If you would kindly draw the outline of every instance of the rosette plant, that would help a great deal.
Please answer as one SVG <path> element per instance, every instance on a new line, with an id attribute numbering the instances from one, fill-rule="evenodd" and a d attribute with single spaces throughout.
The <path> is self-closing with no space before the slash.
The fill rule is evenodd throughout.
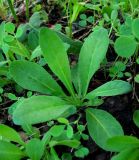
<path id="1" fill-rule="evenodd" d="M 109 39 L 108 34 L 106 29 L 102 28 L 97 29 L 86 38 L 82 47 L 80 51 L 79 58 L 76 66 L 71 69 L 70 67 L 65 45 L 55 32 L 50 29 L 46 28 L 42 28 L 40 31 L 40 39 L 39 43 L 45 59 L 47 63 L 49 68 L 54 74 L 56 78 L 52 77 L 52 75 L 37 63 L 24 60 L 18 60 L 11 63 L 10 68 L 10 73 L 15 82 L 21 86 L 25 89 L 41 93 L 41 94 L 33 96 L 27 99 L 19 100 L 13 110 L 12 115 L 13 121 L 16 125 L 27 126 L 32 126 L 32 125 L 57 119 L 61 117 L 68 117 L 76 113 L 82 106 L 86 115 L 87 127 L 90 135 L 97 145 L 106 150 L 111 150 L 106 146 L 106 141 L 110 138 L 114 136 L 119 136 L 124 134 L 121 126 L 117 120 L 111 115 L 107 112 L 91 105 L 98 101 L 100 97 L 106 96 L 110 96 L 121 95 L 130 92 L 132 89 L 131 85 L 127 82 L 120 80 L 115 80 L 108 82 L 97 88 L 92 91 L 88 92 L 89 85 L 91 81 L 91 79 L 99 68 L 106 55 L 107 50 L 109 45 Z M 56 81 L 57 78 L 60 81 Z"/>

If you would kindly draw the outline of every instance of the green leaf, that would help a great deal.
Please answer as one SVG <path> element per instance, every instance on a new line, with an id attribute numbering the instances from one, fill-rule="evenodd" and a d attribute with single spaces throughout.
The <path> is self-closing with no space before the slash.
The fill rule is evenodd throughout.
<path id="1" fill-rule="evenodd" d="M 132 11 L 136 10 L 138 5 L 138 0 L 129 0 L 129 2 L 131 6 Z M 127 0 L 127 2 L 128 2 L 128 1 Z"/>
<path id="2" fill-rule="evenodd" d="M 0 26 L 0 36 L 1 34 L 0 39 L 0 45 L 4 44 L 3 43 L 3 39 L 5 35 L 5 22 L 3 21 Z"/>
<path id="3" fill-rule="evenodd" d="M 60 95 L 64 95 L 63 91 L 62 90 L 58 84 L 56 82 L 46 70 L 39 65 L 35 63 L 26 61 L 22 61 L 18 60 L 11 63 L 10 68 L 10 73 L 16 82 L 21 86 L 26 89 L 34 91 L 37 91 L 41 93 L 49 94 Z"/>
<path id="4" fill-rule="evenodd" d="M 58 155 L 53 147 L 50 148 L 51 158 L 49 157 L 48 159 L 56 160 L 60 160 L 58 156 Z"/>
<path id="5" fill-rule="evenodd" d="M 41 160 L 42 157 L 44 152 L 44 147 L 45 147 L 42 142 L 38 139 L 34 138 L 35 139 L 31 139 L 31 140 L 27 142 L 26 147 L 26 152 L 29 157 L 33 160 Z"/>
<path id="6" fill-rule="evenodd" d="M 72 107 L 74 106 L 67 104 L 67 102 L 57 97 L 51 96 L 33 96 L 33 97 L 23 100 L 21 104 L 20 102 L 19 105 L 16 109 L 13 114 L 13 120 L 15 124 L 20 125 L 25 124 L 23 123 L 31 124 L 35 124 L 48 121 L 55 119 L 56 119 L 67 110 Z"/>
<path id="7" fill-rule="evenodd" d="M 117 155 L 111 158 L 113 159 L 110 160 L 138 160 L 139 158 L 139 150 L 137 149 L 128 149 L 126 150 L 121 151 L 118 155 Z"/>
<path id="8" fill-rule="evenodd" d="M 87 25 L 87 21 L 85 20 L 81 20 L 80 22 L 79 20 L 79 25 L 82 27 L 86 27 Z"/>
<path id="9" fill-rule="evenodd" d="M 62 29 L 62 25 L 58 23 L 56 24 L 55 25 L 53 29 L 56 31 L 59 31 L 59 33 Z"/>
<path id="10" fill-rule="evenodd" d="M 31 30 L 33 31 L 29 32 L 28 37 L 28 45 L 31 50 L 34 50 L 39 44 L 39 35 L 37 31 Z"/>
<path id="11" fill-rule="evenodd" d="M 4 42 L 13 42 L 15 38 L 11 35 L 6 35 L 4 38 Z"/>
<path id="12" fill-rule="evenodd" d="M 18 144 L 24 145 L 24 143 L 21 138 L 20 136 L 14 129 L 7 126 L 3 124 L 0 124 L 0 135 L 2 138 L 3 140 L 3 137 L 5 141 L 5 139 L 10 141 L 20 143 Z"/>
<path id="13" fill-rule="evenodd" d="M 69 50 L 68 48 L 68 53 L 70 53 L 79 54 L 82 44 L 82 42 L 78 40 L 74 40 L 70 38 L 66 35 L 60 32 L 56 32 L 57 34 L 63 42 L 69 44 L 70 46 Z"/>
<path id="14" fill-rule="evenodd" d="M 118 55 L 119 56 L 127 58 L 131 57 L 135 52 L 137 45 L 137 44 L 133 37 L 129 36 L 122 36 L 118 38 L 117 38 L 115 42 L 114 47 L 115 50 Z"/>
<path id="15" fill-rule="evenodd" d="M 75 152 L 75 156 L 81 158 L 83 158 L 89 154 L 89 152 L 88 148 L 84 147 L 81 148 L 76 151 Z"/>
<path id="16" fill-rule="evenodd" d="M 79 89 L 79 81 L 80 83 L 79 78 L 78 69 L 78 65 L 76 65 L 71 68 L 72 81 L 77 92 Z"/>
<path id="17" fill-rule="evenodd" d="M 63 153 L 62 158 L 61 160 L 72 160 L 72 155 L 69 153 Z"/>
<path id="18" fill-rule="evenodd" d="M 51 69 L 59 78 L 67 88 L 69 92 L 73 95 L 74 95 L 74 93 L 71 81 L 71 75 L 69 63 L 66 51 L 65 52 L 65 47 L 63 42 L 62 41 L 55 32 L 47 28 L 42 28 L 40 32 L 40 46 L 42 50 L 44 56 L 48 64 Z"/>
<path id="19" fill-rule="evenodd" d="M 120 25 L 119 28 L 119 34 L 121 35 L 130 36 L 132 32 L 131 28 L 132 27 L 124 24 L 122 25 Z"/>
<path id="20" fill-rule="evenodd" d="M 139 64 L 139 57 L 136 58 L 136 63 Z"/>
<path id="21" fill-rule="evenodd" d="M 137 74 L 134 78 L 135 82 L 138 83 L 139 83 L 139 74 Z"/>
<path id="22" fill-rule="evenodd" d="M 5 53 L 3 54 L 8 54 L 10 48 L 8 44 L 3 42 L 2 47 L 2 51 Z"/>
<path id="23" fill-rule="evenodd" d="M 73 134 L 73 129 L 71 125 L 68 125 L 67 128 L 67 136 L 68 138 L 72 138 L 74 133 Z"/>
<path id="24" fill-rule="evenodd" d="M 32 60 L 37 57 L 39 57 L 43 54 L 42 53 L 40 46 L 37 46 L 39 47 L 35 47 L 37 48 L 32 52 L 31 59 Z"/>
<path id="25" fill-rule="evenodd" d="M 89 140 L 89 136 L 87 134 L 83 134 L 83 132 L 81 135 L 82 139 L 86 141 Z"/>
<path id="26" fill-rule="evenodd" d="M 61 135 L 63 133 L 65 126 L 66 125 L 55 125 L 49 130 L 50 134 L 54 137 L 57 137 Z"/>
<path id="27" fill-rule="evenodd" d="M 80 17 L 80 19 L 84 20 L 88 19 L 87 18 L 86 14 L 81 14 Z"/>
<path id="28" fill-rule="evenodd" d="M 134 35 L 138 40 L 139 38 L 139 28 L 138 30 L 139 26 L 139 18 L 137 18 L 133 20 L 132 27 L 132 31 Z"/>
<path id="29" fill-rule="evenodd" d="M 94 97 L 101 96 L 112 96 L 124 94 L 129 92 L 132 91 L 132 86 L 127 82 L 120 80 L 113 80 L 115 81 L 111 81 L 106 83 L 92 91 L 86 95 L 86 98 L 89 99 L 93 99 Z"/>
<path id="30" fill-rule="evenodd" d="M 78 125 L 77 128 L 79 132 L 83 132 L 85 130 L 85 126 L 83 125 Z"/>
<path id="31" fill-rule="evenodd" d="M 89 101 L 88 100 L 87 105 L 92 107 L 95 106 L 93 107 L 99 106 L 104 103 L 104 100 L 100 98 L 96 97 L 92 98 L 93 97 L 89 98 L 88 97 Z"/>
<path id="32" fill-rule="evenodd" d="M 0 140 L 0 159 L 3 160 L 20 160 L 23 156 L 23 154 L 19 148 L 12 144 L 8 142 Z"/>
<path id="33" fill-rule="evenodd" d="M 48 17 L 47 13 L 43 10 L 42 11 L 36 12 L 30 17 L 29 24 L 34 27 L 36 28 L 40 27 L 41 24 L 48 21 Z"/>
<path id="34" fill-rule="evenodd" d="M 43 145 L 46 146 L 49 142 L 51 139 L 51 134 L 50 136 L 49 132 L 46 132 L 43 137 L 42 140 Z"/>
<path id="35" fill-rule="evenodd" d="M 102 148 L 106 150 L 110 150 L 109 149 L 106 144 L 107 140 L 110 138 L 114 136 L 119 136 L 124 134 L 121 126 L 117 120 L 111 115 L 107 112 L 99 109 L 87 109 L 86 112 L 87 125 L 88 127 L 89 133 L 92 138 L 96 143 L 98 145 Z"/>
<path id="36" fill-rule="evenodd" d="M 117 61 L 113 66 L 109 68 L 109 74 L 112 78 L 119 77 L 123 77 L 123 71 L 125 71 L 126 67 L 126 65 L 121 61 Z"/>
<path id="37" fill-rule="evenodd" d="M 57 145 L 61 145 L 70 147 L 74 148 L 78 148 L 78 147 L 80 144 L 81 143 L 77 140 L 64 140 L 60 141 L 51 141 L 50 143 L 50 147 L 56 146 Z"/>
<path id="38" fill-rule="evenodd" d="M 2 90 L 4 89 L 0 87 L 0 94 L 2 94 L 4 90 Z"/>
<path id="39" fill-rule="evenodd" d="M 131 17 L 130 15 L 126 17 L 125 23 L 119 26 L 119 34 L 122 35 L 128 35 L 126 36 L 132 35 L 132 24 L 133 20 L 132 19 L 132 15 Z"/>
<path id="40" fill-rule="evenodd" d="M 132 77 L 132 74 L 130 72 L 126 72 L 123 74 L 127 77 Z"/>
<path id="41" fill-rule="evenodd" d="M 93 23 L 94 21 L 94 17 L 93 16 L 89 16 L 87 19 L 87 20 L 89 23 Z"/>
<path id="42" fill-rule="evenodd" d="M 13 115 L 13 113 L 17 107 L 18 107 L 19 103 L 23 103 L 21 102 L 26 98 L 22 97 L 17 100 L 19 101 L 17 101 L 11 105 L 8 109 L 8 114 Z"/>
<path id="43" fill-rule="evenodd" d="M 0 95 L 0 104 L 3 100 L 1 96 Z"/>
<path id="44" fill-rule="evenodd" d="M 69 121 L 65 118 L 61 117 L 57 119 L 58 122 L 64 124 L 68 125 L 69 123 Z"/>
<path id="45" fill-rule="evenodd" d="M 0 63 L 0 67 L 4 66 L 6 64 L 10 62 L 8 61 L 1 61 Z"/>
<path id="46" fill-rule="evenodd" d="M 17 40 L 15 40 L 9 43 L 10 49 L 13 53 L 20 55 L 24 57 L 25 57 L 29 58 L 30 54 L 27 48 L 21 43 Z"/>
<path id="47" fill-rule="evenodd" d="M 10 100 L 14 100 L 15 101 L 19 99 L 14 95 L 15 94 L 10 93 L 9 92 L 7 96 Z"/>
<path id="48" fill-rule="evenodd" d="M 109 42 L 108 34 L 107 31 L 103 28 L 101 28 L 95 31 L 91 34 L 89 36 L 85 41 L 82 47 L 80 52 L 78 68 L 80 80 L 81 89 L 81 93 L 84 95 L 86 94 L 87 90 L 90 80 L 95 73 L 99 68 L 101 63 L 105 57 Z"/>
<path id="49" fill-rule="evenodd" d="M 118 13 L 116 9 L 112 11 L 111 16 L 111 20 L 114 21 L 117 19 L 118 15 Z"/>
<path id="50" fill-rule="evenodd" d="M 13 23 L 9 22 L 5 24 L 5 31 L 9 33 L 13 34 L 15 30 L 15 25 Z"/>
<path id="51" fill-rule="evenodd" d="M 20 26 L 17 28 L 16 35 L 15 34 L 16 38 L 20 38 L 22 36 L 23 32 L 24 32 L 22 27 Z"/>
<path id="52" fill-rule="evenodd" d="M 133 115 L 133 120 L 137 127 L 139 127 L 139 110 L 136 110 Z"/>
<path id="53" fill-rule="evenodd" d="M 125 71 L 126 67 L 126 66 L 123 62 L 119 61 L 117 61 L 114 66 L 118 73 L 118 71 Z"/>
<path id="54" fill-rule="evenodd" d="M 75 21 L 76 21 L 77 18 L 79 14 L 83 9 L 84 8 L 84 4 L 80 3 L 77 3 L 75 2 L 72 8 L 73 8 L 73 12 L 70 18 L 70 22 L 71 24 Z"/>
<path id="55" fill-rule="evenodd" d="M 113 137 L 109 139 L 108 138 L 107 145 L 110 150 L 111 151 L 115 152 L 119 152 L 126 149 L 133 148 L 138 148 L 139 146 L 139 139 L 135 138 L 137 137 L 127 136 L 115 136 L 117 137 Z"/>

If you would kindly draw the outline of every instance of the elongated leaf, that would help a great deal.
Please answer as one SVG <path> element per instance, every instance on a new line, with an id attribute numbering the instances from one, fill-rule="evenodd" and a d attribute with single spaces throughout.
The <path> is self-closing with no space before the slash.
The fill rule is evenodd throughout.
<path id="1" fill-rule="evenodd" d="M 67 128 L 67 137 L 70 139 L 73 137 L 74 133 L 73 129 L 71 125 L 68 125 Z"/>
<path id="2" fill-rule="evenodd" d="M 24 88 L 29 90 L 36 91 L 47 94 L 61 95 L 65 94 L 62 91 L 62 90 L 58 84 L 56 82 L 51 76 L 48 72 L 46 72 L 44 68 L 35 63 L 26 61 L 19 60 L 11 63 L 10 68 L 10 73 L 14 79 L 18 84 Z"/>
<path id="3" fill-rule="evenodd" d="M 20 160 L 21 158 L 22 156 L 23 158 L 23 153 L 21 152 L 19 148 L 12 144 L 8 142 L 4 141 L 1 141 L 0 139 L 0 159 L 3 160 Z"/>
<path id="4" fill-rule="evenodd" d="M 66 51 L 65 50 L 64 44 L 57 34 L 53 31 L 47 28 L 42 28 L 40 32 L 40 46 L 42 50 L 44 56 L 48 64 L 51 69 L 58 77 L 63 83 L 67 88 L 69 92 L 73 95 L 73 89 L 71 81 L 71 75 L 69 63 Z"/>
<path id="5" fill-rule="evenodd" d="M 3 136 L 1 137 L 10 141 L 16 142 L 22 145 L 24 145 L 24 143 L 21 138 L 19 134 L 13 129 L 3 124 L 0 124 L 0 136 Z"/>
<path id="6" fill-rule="evenodd" d="M 42 54 L 42 52 L 40 46 L 37 46 L 39 47 L 35 47 L 37 48 L 32 52 L 31 59 L 32 60 L 36 58 L 36 57 L 40 57 Z"/>
<path id="7" fill-rule="evenodd" d="M 25 57 L 29 58 L 30 56 L 30 54 L 27 48 L 21 43 L 17 40 L 12 41 L 14 42 L 9 43 L 10 49 L 13 53 L 20 55 L 24 57 Z"/>
<path id="8" fill-rule="evenodd" d="M 72 81 L 77 92 L 79 91 L 79 87 L 81 87 L 79 85 L 80 83 L 78 71 L 78 66 L 77 65 L 71 68 Z"/>
<path id="9" fill-rule="evenodd" d="M 26 152 L 31 159 L 34 160 L 41 160 L 42 155 L 43 157 L 44 150 L 45 148 L 43 147 L 45 147 L 42 142 L 38 139 L 34 138 L 35 139 L 31 139 L 26 145 Z"/>
<path id="10" fill-rule="evenodd" d="M 42 140 L 43 145 L 46 146 L 49 142 L 51 138 L 51 134 L 48 132 L 46 132 L 43 137 Z"/>
<path id="11" fill-rule="evenodd" d="M 125 149 L 139 148 L 139 139 L 135 138 L 137 137 L 129 136 L 115 136 L 117 137 L 113 137 L 109 139 L 108 138 L 107 145 L 110 149 L 110 150 L 115 152 L 119 152 Z"/>
<path id="12" fill-rule="evenodd" d="M 86 95 L 87 100 L 88 99 L 91 99 L 98 96 L 112 96 L 124 94 L 130 92 L 132 90 L 132 86 L 127 82 L 120 80 L 113 80 L 115 81 L 111 81 L 106 83 L 92 91 Z"/>
<path id="13" fill-rule="evenodd" d="M 73 107 L 72 105 L 68 105 L 67 102 L 57 97 L 51 96 L 33 96 L 33 97 L 23 100 L 23 102 L 19 104 L 19 105 L 16 109 L 13 114 L 13 120 L 15 124 L 20 125 L 25 124 L 23 123 L 31 124 L 35 124 L 52 120 L 57 118 L 67 110 L 72 107 Z"/>
<path id="14" fill-rule="evenodd" d="M 1 34 L 0 39 L 0 45 L 4 44 L 3 43 L 3 41 L 5 34 L 5 22 L 3 21 L 0 26 L 0 36 Z"/>
<path id="15" fill-rule="evenodd" d="M 107 140 L 112 137 L 115 136 L 123 135 L 123 131 L 121 126 L 117 120 L 111 115 L 107 112 L 99 109 L 87 109 L 86 112 L 87 125 L 88 127 L 89 133 L 92 138 L 96 143 L 98 145 L 102 148 L 106 150 L 110 150 L 109 149 L 106 145 Z"/>
<path id="16" fill-rule="evenodd" d="M 81 93 L 84 95 L 86 94 L 87 90 L 90 80 L 97 70 L 99 69 L 100 65 L 100 64 L 104 58 L 105 57 L 109 42 L 108 34 L 106 30 L 103 28 L 102 28 L 95 31 L 91 34 L 89 36 L 85 41 L 81 49 L 81 50 L 79 58 L 79 68 L 78 68 L 80 80 L 81 89 Z"/>
<path id="17" fill-rule="evenodd" d="M 74 40 L 70 38 L 61 32 L 56 32 L 57 34 L 63 42 L 69 44 L 70 46 L 69 50 L 68 48 L 68 53 L 73 53 L 78 55 L 82 46 L 82 42 L 78 40 Z"/>
<path id="18" fill-rule="evenodd" d="M 132 31 L 134 35 L 138 40 L 139 38 L 139 29 L 138 31 L 139 25 L 139 18 L 137 18 L 133 20 L 132 27 Z"/>
<path id="19" fill-rule="evenodd" d="M 28 44 L 30 49 L 33 50 L 38 46 L 39 42 L 39 35 L 38 31 L 34 30 L 33 30 L 29 32 L 28 37 Z"/>
<path id="20" fill-rule="evenodd" d="M 110 160 L 138 160 L 139 158 L 139 149 L 129 149 L 121 151 L 118 155 L 117 155 L 111 158 L 113 159 Z"/>
<path id="21" fill-rule="evenodd" d="M 50 150 L 51 155 L 50 156 L 48 159 L 56 160 L 60 160 L 60 158 L 59 158 L 57 153 L 53 147 L 51 147 Z"/>
<path id="22" fill-rule="evenodd" d="M 81 143 L 77 140 L 63 140 L 61 141 L 51 141 L 50 144 L 51 147 L 58 145 L 61 145 L 70 147 L 74 148 L 78 148 L 78 147 L 80 144 Z"/>
<path id="23" fill-rule="evenodd" d="M 133 115 L 133 118 L 134 122 L 138 128 L 139 126 L 139 110 L 136 110 Z"/>

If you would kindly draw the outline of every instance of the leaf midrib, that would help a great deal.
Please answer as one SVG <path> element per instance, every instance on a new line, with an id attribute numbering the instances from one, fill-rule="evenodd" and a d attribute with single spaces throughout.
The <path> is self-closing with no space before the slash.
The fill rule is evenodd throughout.
<path id="1" fill-rule="evenodd" d="M 94 119 L 99 123 L 97 124 L 101 124 L 100 125 L 106 133 L 108 136 L 109 137 L 110 137 L 112 136 L 108 133 L 110 132 L 107 132 L 107 130 L 99 120 L 100 119 L 96 119 L 98 118 L 94 115 L 93 114 L 93 113 L 88 110 L 87 109 L 88 114 L 89 112 L 91 116 L 95 118 L 92 119 Z"/>
<path id="2" fill-rule="evenodd" d="M 27 75 L 28 77 L 40 84 L 46 88 L 53 92 L 55 92 L 57 91 L 46 84 L 41 82 L 43 81 L 41 81 L 37 80 L 37 79 L 30 75 Z"/>
<path id="3" fill-rule="evenodd" d="M 56 104 L 53 105 L 47 105 L 42 107 L 44 108 L 38 108 L 38 109 L 34 111 L 34 109 L 32 112 L 28 113 L 28 117 L 31 117 L 29 116 L 33 114 L 31 113 L 36 113 L 37 111 L 37 113 L 45 110 L 46 109 L 51 110 L 51 108 L 55 109 L 55 106 L 57 110 L 58 108 L 58 110 L 62 107 L 64 107 L 64 109 L 68 108 L 67 109 L 73 106 L 65 104 L 54 105 Z M 22 104 L 21 103 L 21 105 L 22 105 Z M 48 108 L 47 109 L 47 107 L 48 107 Z"/>
<path id="4" fill-rule="evenodd" d="M 61 65 L 60 65 L 59 60 L 57 59 L 57 56 L 54 57 L 54 55 L 52 54 L 51 55 L 53 58 L 56 59 L 56 62 L 60 69 L 61 72 L 64 78 L 64 80 L 66 82 L 66 85 L 68 85 L 66 86 L 70 93 L 73 94 L 72 87 L 71 87 L 72 85 L 70 84 L 70 82 L 68 81 L 67 76 L 65 74 Z M 60 78 L 63 83 L 63 80 Z M 46 57 L 46 60 L 47 60 L 47 57 Z M 71 80 L 71 78 L 70 79 Z M 51 67 L 50 67 L 51 68 Z M 68 87 L 67 86 L 68 86 Z"/>
<path id="5" fill-rule="evenodd" d="M 99 93 L 103 94 L 101 93 L 105 94 L 103 93 L 107 92 L 105 93 L 109 92 L 119 90 L 117 89 L 111 89 L 113 90 L 101 91 L 94 91 L 96 90 L 92 91 L 92 94 L 91 92 L 89 93 L 88 94 L 86 97 L 95 96 L 99 96 L 98 93 L 101 94 Z M 100 94 L 100 96 L 101 96 L 101 95 Z"/>
<path id="6" fill-rule="evenodd" d="M 89 64 L 89 68 L 86 82 L 87 82 L 85 89 L 84 94 L 85 95 L 87 91 L 87 86 L 89 82 L 89 81 L 90 77 L 89 79 L 90 71 L 91 67 L 93 62 L 92 62 L 94 58 L 96 55 L 97 54 L 93 54 L 96 53 L 97 48 L 96 45 L 97 47 L 99 43 L 99 39 L 96 39 L 97 42 L 96 43 L 95 47 L 94 47 L 92 56 L 91 57 L 91 63 Z M 101 33 L 102 33 L 102 32 L 101 31 Z"/>

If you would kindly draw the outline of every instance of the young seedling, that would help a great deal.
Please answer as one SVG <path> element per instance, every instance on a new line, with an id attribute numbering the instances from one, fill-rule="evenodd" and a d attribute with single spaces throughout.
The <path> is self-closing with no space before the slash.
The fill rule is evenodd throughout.
<path id="1" fill-rule="evenodd" d="M 80 17 L 79 25 L 83 27 L 86 27 L 87 25 L 87 23 L 91 23 L 91 25 L 94 21 L 94 20 L 93 16 L 91 16 L 87 17 L 86 14 L 81 14 Z"/>

